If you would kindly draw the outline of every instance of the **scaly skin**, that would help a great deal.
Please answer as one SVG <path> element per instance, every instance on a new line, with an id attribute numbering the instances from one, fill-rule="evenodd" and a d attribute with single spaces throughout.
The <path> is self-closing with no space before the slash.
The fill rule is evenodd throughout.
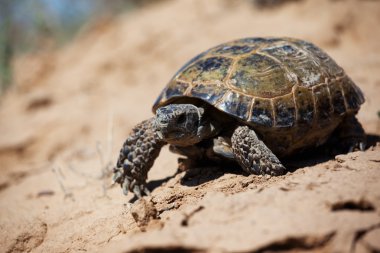
<path id="1" fill-rule="evenodd" d="M 232 144 L 232 148 L 235 158 L 239 164 L 247 173 L 252 174 L 266 174 L 276 176 L 281 175 L 286 173 L 286 169 L 279 160 L 272 152 L 257 136 L 253 130 L 246 126 L 239 126 L 234 132 L 231 139 Z"/>
<path id="2" fill-rule="evenodd" d="M 189 157 L 191 161 L 207 160 L 219 158 L 230 160 L 235 159 L 248 174 L 265 174 L 276 176 L 285 174 L 287 171 L 278 158 L 257 136 L 254 130 L 246 126 L 240 126 L 235 129 L 230 140 L 226 137 L 218 136 L 220 130 L 215 122 L 204 116 L 203 110 L 198 109 L 193 105 L 183 105 L 170 105 L 159 111 L 156 116 L 135 126 L 121 149 L 117 165 L 114 171 L 114 181 L 121 185 L 125 195 L 130 191 L 134 193 L 136 197 L 141 198 L 144 194 L 149 196 L 149 191 L 146 186 L 147 173 L 152 166 L 163 145 L 170 143 L 172 151 Z M 335 136 L 338 142 L 336 146 L 340 146 L 350 151 L 365 148 L 365 135 L 362 127 L 353 114 L 349 115 L 338 128 Z"/>
<path id="3" fill-rule="evenodd" d="M 366 147 L 366 136 L 364 130 L 362 126 L 355 116 L 347 116 L 339 126 L 337 130 L 339 134 L 339 142 L 338 144 L 343 152 L 351 152 L 358 149 L 359 150 L 364 151 Z"/>
<path id="4" fill-rule="evenodd" d="M 139 198 L 144 194 L 149 196 L 150 193 L 146 186 L 147 173 L 152 166 L 155 160 L 159 154 L 161 149 L 166 143 L 160 139 L 155 130 L 154 123 L 154 118 L 146 120 L 135 126 L 123 145 L 118 159 L 116 168 L 114 170 L 114 182 L 119 183 L 121 186 L 125 195 L 130 191 L 134 193 Z"/>

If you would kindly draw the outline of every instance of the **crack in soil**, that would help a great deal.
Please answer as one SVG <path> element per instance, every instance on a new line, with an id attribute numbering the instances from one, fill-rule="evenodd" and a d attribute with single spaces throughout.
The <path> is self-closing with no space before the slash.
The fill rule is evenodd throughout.
<path id="1" fill-rule="evenodd" d="M 368 212 L 375 211 L 375 208 L 373 204 L 369 201 L 364 199 L 359 199 L 361 200 L 349 200 L 337 202 L 331 205 L 331 211 L 335 212 L 338 211 L 344 211 L 346 210 L 351 211 L 355 211 Z"/>
<path id="2" fill-rule="evenodd" d="M 272 242 L 267 245 L 260 248 L 252 252 L 256 253 L 271 252 L 277 252 L 297 250 L 313 250 L 322 248 L 328 244 L 332 239 L 336 233 L 335 231 L 322 236 L 318 236 L 310 235 L 302 236 L 288 237 L 284 239 L 277 240 Z"/>
<path id="3" fill-rule="evenodd" d="M 198 207 L 188 214 L 185 214 L 185 216 L 183 220 L 181 222 L 181 226 L 186 226 L 184 227 L 188 226 L 190 218 L 196 214 L 198 212 L 199 212 L 205 208 L 204 206 L 200 206 Z"/>
<path id="4" fill-rule="evenodd" d="M 129 251 L 126 253 L 143 253 L 141 252 L 148 253 L 193 253 L 204 253 L 208 252 L 207 250 L 203 250 L 199 249 L 186 247 L 180 246 L 173 246 L 171 247 L 145 247 Z"/>
<path id="5" fill-rule="evenodd" d="M 354 253 L 356 248 L 356 246 L 365 235 L 371 231 L 376 229 L 379 228 L 380 228 L 380 223 L 376 223 L 378 224 L 375 224 L 366 228 L 359 230 L 356 231 L 354 238 L 351 244 L 351 248 L 350 252 Z"/>

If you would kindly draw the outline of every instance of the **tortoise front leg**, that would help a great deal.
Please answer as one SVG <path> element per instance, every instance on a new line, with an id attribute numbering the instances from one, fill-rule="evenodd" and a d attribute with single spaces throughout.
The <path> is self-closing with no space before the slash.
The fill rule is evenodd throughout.
<path id="1" fill-rule="evenodd" d="M 155 130 L 154 123 L 154 118 L 150 118 L 152 119 L 146 120 L 135 126 L 123 145 L 118 159 L 116 168 L 114 168 L 114 174 L 113 178 L 114 182 L 119 183 L 121 186 L 125 195 L 130 191 L 134 193 L 139 199 L 144 194 L 149 196 L 150 193 L 146 186 L 147 173 L 152 166 L 155 160 L 159 154 L 162 147 L 165 143 L 160 139 Z"/>
<path id="2" fill-rule="evenodd" d="M 266 174 L 275 176 L 285 174 L 287 170 L 281 163 L 279 159 L 272 152 L 261 140 L 259 140 L 256 134 L 253 130 L 246 126 L 239 126 L 234 132 L 231 139 L 232 144 L 232 148 L 235 158 L 240 165 L 244 170 L 250 174 Z"/>

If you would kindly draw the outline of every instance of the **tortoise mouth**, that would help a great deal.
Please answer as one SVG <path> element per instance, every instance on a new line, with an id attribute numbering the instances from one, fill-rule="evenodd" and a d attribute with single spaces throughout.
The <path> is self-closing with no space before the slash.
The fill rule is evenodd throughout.
<path id="1" fill-rule="evenodd" d="M 158 136 L 161 140 L 165 140 L 167 142 L 171 144 L 176 144 L 184 142 L 183 141 L 183 137 L 186 135 L 181 131 L 171 131 L 169 132 L 167 131 L 158 130 L 156 131 Z"/>

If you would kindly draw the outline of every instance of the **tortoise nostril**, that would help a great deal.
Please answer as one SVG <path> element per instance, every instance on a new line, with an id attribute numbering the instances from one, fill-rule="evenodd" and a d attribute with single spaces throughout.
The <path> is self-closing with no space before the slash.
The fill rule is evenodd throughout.
<path id="1" fill-rule="evenodd" d="M 177 122 L 179 124 L 183 124 L 186 120 L 186 116 L 183 114 L 178 117 Z"/>
<path id="2" fill-rule="evenodd" d="M 168 122 L 168 119 L 164 118 L 160 118 L 162 119 L 159 119 L 159 123 L 162 125 L 164 125 L 168 124 L 169 120 Z"/>

